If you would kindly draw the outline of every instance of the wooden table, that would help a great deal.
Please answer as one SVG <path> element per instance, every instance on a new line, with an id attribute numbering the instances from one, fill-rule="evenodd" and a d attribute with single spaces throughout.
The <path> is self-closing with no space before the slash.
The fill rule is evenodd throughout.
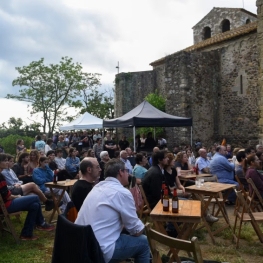
<path id="1" fill-rule="evenodd" d="M 50 188 L 50 192 L 51 192 L 54 203 L 54 207 L 51 215 L 48 222 L 51 223 L 56 211 L 59 215 L 60 214 L 60 210 L 58 206 L 60 203 L 64 194 L 68 187 L 72 187 L 75 183 L 78 180 L 74 179 L 73 180 L 59 181 L 56 184 L 52 182 L 45 183 L 45 186 L 49 188 Z M 53 189 L 61 189 L 62 191 L 60 195 L 54 193 Z"/>
<path id="2" fill-rule="evenodd" d="M 229 228 L 233 234 L 233 237 L 236 239 L 235 235 L 231 226 L 230 223 L 224 204 L 229 194 L 236 186 L 235 184 L 229 184 L 214 182 L 205 182 L 203 186 L 198 187 L 195 185 L 185 187 L 186 192 L 188 192 L 192 193 L 194 197 L 202 202 L 202 217 L 204 226 L 206 227 L 211 238 L 213 243 L 215 243 L 214 236 L 215 235 L 219 233 L 223 230 L 227 228 Z M 205 221 L 206 212 L 213 198 L 218 206 L 219 210 L 221 212 L 226 223 L 226 225 L 220 228 L 213 232 L 212 233 L 211 228 L 209 224 Z M 225 191 L 224 195 L 223 196 L 223 203 L 219 202 L 219 193 L 223 191 Z M 208 196 L 208 199 L 204 200 L 204 196 Z"/>
<path id="3" fill-rule="evenodd" d="M 171 203 L 171 198 L 169 203 L 170 203 L 169 211 L 163 211 L 163 206 L 160 200 L 151 212 L 150 215 L 151 219 L 152 219 L 157 230 L 158 231 L 166 235 L 168 235 L 164 227 L 164 223 L 169 222 L 173 223 L 178 234 L 177 238 L 181 239 L 188 240 L 193 232 L 201 221 L 201 202 L 197 200 L 179 200 L 179 213 L 172 213 L 171 210 L 172 210 Z M 173 255 L 174 260 L 178 260 L 178 254 L 179 250 L 174 249 L 170 247 L 170 251 Z M 178 223 L 182 223 L 179 227 Z"/>
<path id="4" fill-rule="evenodd" d="M 183 174 L 177 177 L 180 179 L 178 180 L 183 181 L 183 186 L 185 186 L 186 182 L 189 180 L 195 180 L 197 178 L 210 177 L 214 175 L 210 174 L 198 174 L 200 175 L 192 174 Z"/>
<path id="5" fill-rule="evenodd" d="M 179 213 L 171 213 L 171 199 L 170 202 L 170 211 L 163 211 L 163 206 L 160 200 L 151 212 L 150 215 L 157 229 L 164 234 L 167 234 L 163 226 L 163 223 L 170 222 L 174 223 L 176 229 L 178 233 L 178 238 L 188 239 L 192 231 L 194 226 L 201 222 L 201 202 L 197 200 L 179 200 Z M 186 231 L 182 231 L 178 226 L 177 222 L 181 222 L 189 227 Z"/>

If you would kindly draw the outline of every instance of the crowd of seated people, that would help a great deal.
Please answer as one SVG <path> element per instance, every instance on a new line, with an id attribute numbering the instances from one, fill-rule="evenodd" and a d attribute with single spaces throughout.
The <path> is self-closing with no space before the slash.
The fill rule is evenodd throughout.
<path id="1" fill-rule="evenodd" d="M 160 197 L 160 182 L 165 182 L 171 194 L 174 186 L 185 193 L 184 187 L 180 180 L 180 175 L 193 173 L 193 168 L 198 164 L 199 174 L 208 173 L 217 175 L 218 182 L 235 184 L 239 188 L 234 175 L 238 177 L 247 190 L 246 178 L 252 178 L 263 194 L 263 190 L 259 187 L 261 181 L 263 186 L 263 178 L 261 173 L 263 162 L 263 145 L 257 145 L 255 149 L 251 146 L 245 149 L 237 148 L 232 149 L 231 145 L 223 146 L 219 144 L 214 144 L 208 148 L 203 145 L 198 145 L 198 150 L 188 145 L 176 145 L 170 152 L 167 148 L 167 141 L 160 135 L 156 141 L 149 133 L 143 142 L 139 144 L 140 136 L 136 135 L 136 146 L 140 145 L 135 153 L 132 148 L 133 142 L 129 143 L 125 135 L 117 144 L 114 134 L 107 133 L 104 139 L 97 130 L 94 134 L 84 131 L 83 132 L 62 134 L 56 133 L 53 138 L 44 138 L 37 136 L 35 141 L 31 146 L 30 154 L 20 139 L 17 143 L 17 161 L 14 165 L 12 158 L 7 155 L 11 160 L 9 166 L 1 173 L 6 175 L 9 189 L 11 194 L 25 196 L 32 194 L 37 195 L 40 201 L 46 204 L 46 210 L 52 209 L 54 204 L 46 196 L 49 190 L 45 186 L 45 182 L 52 181 L 54 171 L 59 169 L 59 180 L 79 178 L 73 189 L 75 205 L 79 211 L 86 197 L 94 186 L 105 179 L 104 170 L 110 159 L 117 158 L 121 161 L 129 174 L 135 177 L 137 184 L 142 184 L 152 209 Z M 157 155 L 161 152 L 165 153 L 162 162 L 153 163 L 153 155 Z M 63 203 L 60 208 L 64 211 L 70 199 L 66 192 L 63 198 Z M 234 204 L 235 197 L 234 192 L 228 197 L 228 204 Z M 155 186 L 146 185 L 148 180 L 154 178 Z M 211 223 L 219 219 L 211 217 Z M 158 180 L 156 174 L 162 174 Z M 190 181 L 185 186 L 195 183 Z"/>

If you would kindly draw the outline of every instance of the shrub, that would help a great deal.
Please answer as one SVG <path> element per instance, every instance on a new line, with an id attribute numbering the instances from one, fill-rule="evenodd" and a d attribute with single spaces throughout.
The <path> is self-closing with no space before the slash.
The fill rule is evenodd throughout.
<path id="1" fill-rule="evenodd" d="M 25 145 L 27 149 L 30 149 L 31 144 L 34 140 L 35 139 L 27 136 L 13 135 L 9 135 L 9 136 L 2 138 L 0 138 L 0 145 L 3 146 L 5 153 L 8 153 L 14 155 L 16 154 L 16 142 L 18 139 L 22 139 L 24 141 L 24 145 Z"/>

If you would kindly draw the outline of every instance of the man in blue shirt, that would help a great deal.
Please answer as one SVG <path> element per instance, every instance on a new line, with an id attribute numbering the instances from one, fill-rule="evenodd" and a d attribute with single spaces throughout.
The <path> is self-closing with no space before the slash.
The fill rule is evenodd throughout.
<path id="1" fill-rule="evenodd" d="M 235 167 L 233 163 L 229 162 L 226 158 L 226 147 L 221 145 L 222 146 L 217 146 L 215 156 L 214 154 L 213 158 L 210 163 L 210 169 L 211 173 L 217 175 L 218 181 L 219 182 L 221 183 L 234 184 L 238 187 L 238 183 L 234 180 L 234 171 Z M 232 191 L 229 196 L 228 199 L 229 200 L 228 204 L 235 204 L 236 196 L 234 191 Z"/>

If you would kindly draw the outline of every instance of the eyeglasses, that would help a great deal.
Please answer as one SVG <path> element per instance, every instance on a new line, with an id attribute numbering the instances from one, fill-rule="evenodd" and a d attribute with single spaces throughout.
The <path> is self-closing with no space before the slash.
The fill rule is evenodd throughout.
<path id="1" fill-rule="evenodd" d="M 129 169 L 123 169 L 123 171 L 127 171 L 125 172 L 129 173 Z"/>

